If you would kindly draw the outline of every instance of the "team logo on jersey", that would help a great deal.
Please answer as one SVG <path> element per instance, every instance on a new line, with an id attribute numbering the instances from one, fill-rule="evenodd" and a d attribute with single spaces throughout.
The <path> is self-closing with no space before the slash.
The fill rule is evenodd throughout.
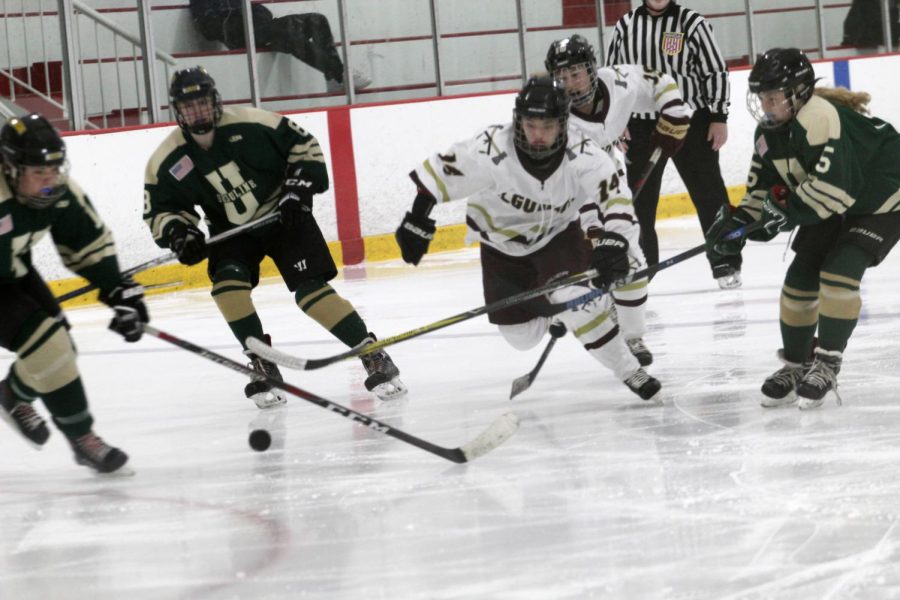
<path id="1" fill-rule="evenodd" d="M 7 234 L 13 230 L 13 224 L 12 215 L 7 215 L 0 219 L 0 235 Z"/>
<path id="2" fill-rule="evenodd" d="M 230 143 L 234 143 L 242 140 L 243 139 L 241 134 L 236 134 L 231 136 L 228 140 Z"/>
<path id="3" fill-rule="evenodd" d="M 169 169 L 170 174 L 178 181 L 182 180 L 194 169 L 194 164 L 189 156 L 185 155 Z"/>
<path id="4" fill-rule="evenodd" d="M 661 48 L 664 54 L 671 56 L 676 56 L 683 50 L 684 34 L 679 32 L 664 32 L 661 41 Z"/>

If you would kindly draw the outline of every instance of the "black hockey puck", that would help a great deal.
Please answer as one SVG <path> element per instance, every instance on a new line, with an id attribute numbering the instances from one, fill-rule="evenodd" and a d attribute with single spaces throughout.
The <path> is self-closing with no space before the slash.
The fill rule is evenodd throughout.
<path id="1" fill-rule="evenodd" d="M 250 433 L 248 441 L 251 448 L 260 452 L 267 450 L 270 446 L 272 441 L 270 433 L 263 429 L 256 429 Z"/>

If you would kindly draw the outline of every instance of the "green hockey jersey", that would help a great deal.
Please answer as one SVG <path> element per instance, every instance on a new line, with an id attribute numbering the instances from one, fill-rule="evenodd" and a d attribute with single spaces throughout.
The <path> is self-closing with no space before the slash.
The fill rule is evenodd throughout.
<path id="1" fill-rule="evenodd" d="M 0 282 L 9 282 L 25 276 L 32 267 L 31 249 L 49 232 L 64 265 L 102 290 L 108 290 L 116 286 L 121 280 L 112 234 L 101 220 L 86 195 L 73 180 L 69 179 L 66 192 L 55 204 L 48 208 L 40 209 L 29 208 L 16 199 L 4 175 L 0 172 Z"/>
<path id="2" fill-rule="evenodd" d="M 156 243 L 162 247 L 168 247 L 170 226 L 176 221 L 197 225 L 200 217 L 196 207 L 201 208 L 212 236 L 260 218 L 275 210 L 288 164 L 304 163 L 304 171 L 314 177 L 312 193 L 322 193 L 328 189 L 329 181 L 323 154 L 316 138 L 289 119 L 275 113 L 252 108 L 226 108 L 215 129 L 212 146 L 207 150 L 201 148 L 190 135 L 177 128 L 165 139 L 149 160 L 145 173 L 145 202 L 143 215 Z"/>
<path id="3" fill-rule="evenodd" d="M 815 95 L 800 110 L 786 128 L 775 130 L 757 128 L 754 139 L 755 147 L 747 184 L 747 192 L 740 206 L 759 219 L 763 202 L 774 185 L 785 185 L 791 190 L 787 211 L 791 225 L 810 225 L 842 213 L 856 215 L 900 212 L 900 135 L 888 122 L 863 115 L 846 106 L 836 104 Z"/>

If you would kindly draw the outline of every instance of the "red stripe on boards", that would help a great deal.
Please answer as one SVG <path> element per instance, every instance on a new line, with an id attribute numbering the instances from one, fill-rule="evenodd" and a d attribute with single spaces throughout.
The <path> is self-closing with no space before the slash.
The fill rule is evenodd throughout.
<path id="1" fill-rule="evenodd" d="M 328 125 L 331 150 L 331 167 L 335 198 L 338 234 L 343 254 L 343 263 L 347 265 L 360 263 L 365 259 L 364 243 L 361 235 L 359 203 L 352 136 L 352 129 L 349 106 L 328 110 Z"/>

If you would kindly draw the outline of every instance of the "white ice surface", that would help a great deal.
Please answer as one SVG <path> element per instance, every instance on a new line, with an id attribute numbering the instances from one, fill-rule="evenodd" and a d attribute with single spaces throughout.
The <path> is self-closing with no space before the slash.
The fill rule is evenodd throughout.
<path id="1" fill-rule="evenodd" d="M 104 480 L 75 465 L 59 431 L 39 453 L 3 426 L 0 438 L 0 599 L 363 598 L 495 599 L 622 598 L 631 599 L 900 598 L 900 405 L 896 404 L 900 353 L 900 250 L 863 280 L 863 315 L 847 351 L 840 381 L 844 407 L 828 402 L 817 412 L 760 408 L 758 388 L 778 366 L 778 301 L 786 239 L 747 247 L 743 290 L 719 291 L 700 256 L 662 272 L 651 284 L 648 344 L 657 358 L 651 370 L 663 383 L 663 406 L 643 403 L 589 357 L 570 335 L 559 343 L 533 386 L 513 402 L 507 400 L 511 381 L 532 368 L 542 348 L 519 354 L 481 317 L 390 348 L 411 393 L 406 401 L 379 404 L 363 387 L 364 372 L 356 359 L 313 372 L 285 372 L 289 382 L 442 446 L 459 447 L 510 407 L 522 418 L 521 428 L 505 445 L 469 464 L 460 467 L 296 398 L 282 409 L 260 412 L 243 395 L 243 376 L 153 338 L 127 345 L 105 329 L 109 310 L 101 307 L 69 311 L 98 433 L 130 454 L 135 477 Z M 417 270 L 396 262 L 349 269 L 334 285 L 384 338 L 483 304 L 475 250 L 429 256 Z M 237 359 L 242 356 L 205 290 L 149 299 L 154 326 Z M 295 307 L 278 280 L 259 287 L 254 296 L 264 323 L 280 349 L 305 357 L 328 356 L 344 349 Z M 700 242 L 695 219 L 660 223 L 665 257 Z M 261 425 L 273 432 L 273 448 L 263 454 L 249 450 L 246 434 Z M 1 354 L 0 375 L 10 364 L 10 354 Z"/>

